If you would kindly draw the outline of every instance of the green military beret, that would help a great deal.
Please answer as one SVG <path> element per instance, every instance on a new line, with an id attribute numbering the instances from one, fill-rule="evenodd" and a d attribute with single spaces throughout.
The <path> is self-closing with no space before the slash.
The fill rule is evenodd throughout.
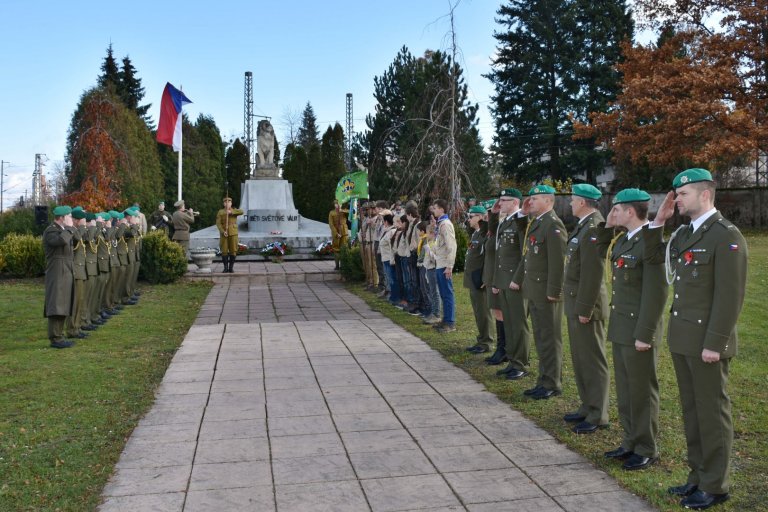
<path id="1" fill-rule="evenodd" d="M 117 219 L 119 214 L 118 212 L 114 210 L 110 210 L 108 213 L 112 219 Z"/>
<path id="2" fill-rule="evenodd" d="M 590 184 L 575 184 L 572 188 L 572 195 L 574 195 L 588 199 L 595 200 L 599 200 L 602 195 L 601 191 L 592 185 Z"/>
<path id="3" fill-rule="evenodd" d="M 613 199 L 613 205 L 617 204 L 637 202 L 645 202 L 650 201 L 651 197 L 648 193 L 642 190 L 635 188 L 630 188 L 622 190 L 615 195 Z"/>
<path id="4" fill-rule="evenodd" d="M 61 206 L 56 206 L 53 210 L 53 215 L 56 217 L 64 216 L 72 213 L 72 208 L 68 206 L 64 205 L 59 205 Z"/>
<path id="5" fill-rule="evenodd" d="M 116 219 L 121 220 L 125 218 L 125 214 L 121 212 L 115 212 L 117 213 Z"/>
<path id="6" fill-rule="evenodd" d="M 481 205 L 487 209 L 487 210 L 492 208 L 495 204 L 496 203 L 496 199 L 490 199 L 482 202 Z"/>
<path id="7" fill-rule="evenodd" d="M 78 220 L 87 218 L 86 217 L 86 213 L 80 206 L 79 210 L 78 208 L 73 208 L 71 213 L 73 218 Z"/>
<path id="8" fill-rule="evenodd" d="M 161 205 L 163 205 L 164 207 L 165 203 L 164 201 L 160 201 L 158 204 L 158 206 Z"/>
<path id="9" fill-rule="evenodd" d="M 506 188 L 508 189 L 503 189 L 500 193 L 500 197 L 513 197 L 518 199 L 522 199 L 522 194 L 518 189 L 514 188 Z"/>
<path id="10" fill-rule="evenodd" d="M 470 207 L 468 213 L 471 215 L 476 214 L 480 215 L 484 215 L 487 211 L 485 207 L 481 205 L 477 205 Z"/>
<path id="11" fill-rule="evenodd" d="M 706 181 L 713 181 L 711 173 L 705 169 L 699 168 L 691 168 L 680 173 L 673 179 L 673 188 L 678 188 L 691 183 Z"/>
<path id="12" fill-rule="evenodd" d="M 96 214 L 89 212 L 87 212 L 85 217 L 88 222 L 95 220 L 97 216 L 96 215 Z"/>
<path id="13" fill-rule="evenodd" d="M 110 215 L 108 213 L 104 212 L 100 212 L 96 214 L 96 218 L 97 222 L 102 221 L 108 220 L 110 219 Z"/>
<path id="14" fill-rule="evenodd" d="M 78 211 L 82 211 L 85 209 L 81 206 L 75 206 L 77 207 L 73 207 L 72 210 L 73 212 Z"/>
<path id="15" fill-rule="evenodd" d="M 136 216 L 136 211 L 129 208 L 123 211 L 124 216 Z"/>
<path id="16" fill-rule="evenodd" d="M 541 184 L 531 188 L 528 195 L 530 196 L 534 195 L 547 194 L 555 194 L 556 190 L 552 187 L 548 185 Z"/>

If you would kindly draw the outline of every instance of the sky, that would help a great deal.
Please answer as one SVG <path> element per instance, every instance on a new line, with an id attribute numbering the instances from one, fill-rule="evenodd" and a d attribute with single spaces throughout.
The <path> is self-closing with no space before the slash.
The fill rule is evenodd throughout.
<path id="1" fill-rule="evenodd" d="M 110 42 L 117 60 L 129 56 L 145 89 L 144 103 L 152 103 L 149 113 L 157 123 L 162 90 L 167 81 L 180 88 L 194 102 L 184 110 L 193 121 L 201 113 L 213 117 L 225 140 L 242 136 L 244 123 L 244 71 L 253 71 L 254 115 L 270 116 L 282 146 L 287 128 L 284 122 L 287 112 L 301 112 L 310 101 L 322 132 L 336 122 L 346 127 L 346 93 L 352 93 L 355 132 L 365 129 L 364 118 L 374 110 L 374 77 L 382 75 L 404 45 L 417 57 L 426 51 L 449 48 L 449 0 L 389 0 L 373 2 L 366 0 L 239 0 L 216 2 L 133 0 L 129 2 L 28 0 L 1 0 L 0 5 L 0 160 L 4 161 L 3 203 L 6 207 L 25 193 L 30 194 L 36 152 L 46 155 L 45 174 L 50 177 L 56 165 L 64 161 L 67 129 L 82 92 L 94 86 Z M 493 32 L 499 28 L 494 19 L 501 0 L 460 0 L 455 10 L 455 29 L 470 100 L 480 105 L 479 130 L 486 146 L 492 141 L 493 125 L 488 109 L 493 87 L 485 77 L 496 47 Z"/>

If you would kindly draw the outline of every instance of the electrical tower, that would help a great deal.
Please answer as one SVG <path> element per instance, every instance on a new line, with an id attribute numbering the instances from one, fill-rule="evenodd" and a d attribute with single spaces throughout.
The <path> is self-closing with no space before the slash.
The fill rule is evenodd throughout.
<path id="1" fill-rule="evenodd" d="M 345 156 L 346 165 L 349 171 L 353 171 L 352 139 L 353 135 L 353 97 L 352 93 L 346 93 L 346 133 Z"/>
<path id="2" fill-rule="evenodd" d="M 43 160 L 44 154 L 35 154 L 35 167 L 33 173 L 32 207 L 44 204 L 45 200 L 44 190 L 45 186 L 45 180 L 43 174 L 43 169 L 44 165 Z"/>
<path id="3" fill-rule="evenodd" d="M 245 75 L 244 106 L 244 143 L 248 150 L 249 156 L 249 165 L 251 174 L 253 174 L 255 157 L 254 157 L 255 149 L 253 131 L 253 85 L 252 72 L 246 70 Z"/>

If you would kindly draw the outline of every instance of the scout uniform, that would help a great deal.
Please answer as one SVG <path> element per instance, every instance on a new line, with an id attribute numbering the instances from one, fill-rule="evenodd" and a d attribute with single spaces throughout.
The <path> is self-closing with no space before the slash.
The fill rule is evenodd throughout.
<path id="1" fill-rule="evenodd" d="M 335 267 L 337 270 L 339 269 L 340 255 L 341 248 L 348 245 L 349 232 L 347 226 L 345 213 L 348 213 L 348 210 L 343 210 L 339 209 L 338 212 L 335 208 L 329 212 L 328 219 L 328 224 L 331 230 L 332 246 L 334 251 Z"/>
<path id="2" fill-rule="evenodd" d="M 681 226 L 668 242 L 670 259 L 666 260 L 661 228 L 648 229 L 643 232 L 647 251 L 653 262 L 665 262 L 674 291 L 667 336 L 677 378 L 688 450 L 688 485 L 670 489 L 673 494 L 692 495 L 681 502 L 684 506 L 695 496 L 702 497 L 701 492 L 709 493 L 715 504 L 727 499 L 730 485 L 730 457 L 733 439 L 730 399 L 727 390 L 730 358 L 737 354 L 736 324 L 743 304 L 747 271 L 747 248 L 745 239 L 736 227 L 715 210 L 711 215 L 691 226 Z M 677 175 L 672 183 L 675 189 L 697 182 L 712 181 L 711 174 L 703 169 L 689 169 Z M 703 348 L 720 353 L 719 362 L 707 363 L 702 360 Z"/>
<path id="3" fill-rule="evenodd" d="M 566 415 L 566 421 L 578 423 L 572 430 L 577 433 L 590 433 L 608 424 L 609 374 L 605 348 L 605 322 L 608 316 L 608 298 L 604 280 L 605 248 L 598 244 L 597 226 L 605 221 L 600 212 L 596 211 L 580 219 L 574 230 L 569 236 L 567 246 L 564 285 L 564 303 L 575 382 L 581 403 L 577 413 Z M 598 201 L 603 194 L 595 187 L 588 184 L 573 185 L 572 194 L 590 200 Z M 589 317 L 589 322 L 583 325 L 578 317 Z"/>
<path id="4" fill-rule="evenodd" d="M 650 459 L 658 459 L 657 437 L 658 433 L 659 394 L 657 374 L 658 347 L 662 337 L 661 321 L 667 295 L 667 286 L 664 279 L 663 264 L 647 262 L 641 226 L 630 233 L 618 235 L 608 255 L 611 272 L 610 318 L 607 337 L 612 344 L 612 350 L 619 422 L 623 431 L 623 439 L 620 448 L 605 454 L 610 458 L 626 458 L 633 454 Z M 638 189 L 624 189 L 614 197 L 613 205 L 650 201 L 650 195 Z M 598 227 L 597 232 L 600 246 L 609 247 L 614 236 L 614 228 Z M 651 345 L 650 349 L 641 352 L 635 348 L 636 340 Z"/>
<path id="5" fill-rule="evenodd" d="M 181 245 L 185 253 L 185 257 L 188 257 L 189 242 L 190 236 L 190 225 L 195 221 L 193 213 L 188 212 L 183 209 L 185 205 L 184 200 L 179 200 L 174 205 L 177 209 L 177 211 L 173 213 L 172 220 L 174 231 L 172 239 Z"/>
<path id="6" fill-rule="evenodd" d="M 498 340 L 503 354 L 510 364 L 502 371 L 512 380 L 522 377 L 527 374 L 526 369 L 529 363 L 530 347 L 530 331 L 527 321 L 528 304 L 521 290 L 514 290 L 509 287 L 512 282 L 521 283 L 520 273 L 524 233 L 528 220 L 518 212 L 499 220 L 496 241 L 496 256 L 493 283 L 493 287 L 499 290 L 498 296 L 503 317 L 504 340 Z M 522 199 L 522 194 L 518 189 L 510 188 L 502 191 L 500 195 Z"/>
<path id="7" fill-rule="evenodd" d="M 523 254 L 523 263 L 514 279 L 515 283 L 520 283 L 524 298 L 528 300 L 534 339 L 539 359 L 539 373 L 536 386 L 524 392 L 528 396 L 537 399 L 546 399 L 562 393 L 561 375 L 562 371 L 562 328 L 563 304 L 561 300 L 551 301 L 547 297 L 558 298 L 562 296 L 564 272 L 564 260 L 566 244 L 566 231 L 562 222 L 552 209 L 529 221 L 525 235 Z M 555 189 L 546 185 L 537 185 L 530 190 L 529 195 L 555 194 Z"/>
<path id="8" fill-rule="evenodd" d="M 66 340 L 63 334 L 66 316 L 71 315 L 74 290 L 72 239 L 75 230 L 70 227 L 64 227 L 54 222 L 45 229 L 42 238 L 43 247 L 46 259 L 44 316 L 48 318 L 48 337 L 52 348 L 67 348 L 74 343 Z M 58 206 L 52 210 L 54 217 L 62 217 L 71 214 L 71 208 L 67 206 Z"/>
<path id="9" fill-rule="evenodd" d="M 76 226 L 73 231 L 73 266 L 74 288 L 74 298 L 72 308 L 72 314 L 66 319 L 66 329 L 68 337 L 85 338 L 87 335 L 81 330 L 83 313 L 86 306 L 86 283 L 87 279 L 86 262 L 86 241 L 87 230 L 85 226 Z M 80 206 L 72 209 L 72 218 L 78 220 L 84 220 L 86 217 L 86 212 Z"/>
<path id="10" fill-rule="evenodd" d="M 236 257 L 238 249 L 238 234 L 237 217 L 244 214 L 243 210 L 235 208 L 230 208 L 228 213 L 227 208 L 222 208 L 217 212 L 216 223 L 220 236 L 220 247 L 224 268 L 223 273 L 233 273 L 233 267 Z M 229 201 L 231 206 L 231 198 L 225 197 L 222 202 Z"/>
<path id="11" fill-rule="evenodd" d="M 484 251 L 487 238 L 487 229 L 482 223 L 479 228 L 473 231 L 467 247 L 463 280 L 463 286 L 468 289 L 478 332 L 475 345 L 469 351 L 479 353 L 486 352 L 490 343 L 494 343 L 491 333 L 491 327 L 493 320 L 488 303 L 488 297 L 482 280 L 485 256 Z M 474 206 L 469 209 L 468 215 L 485 215 L 486 209 L 482 206 Z"/>

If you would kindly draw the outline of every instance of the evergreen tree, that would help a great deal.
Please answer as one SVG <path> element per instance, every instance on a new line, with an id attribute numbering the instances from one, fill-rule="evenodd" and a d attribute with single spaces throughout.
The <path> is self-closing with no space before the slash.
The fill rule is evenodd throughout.
<path id="1" fill-rule="evenodd" d="M 118 94 L 128 108 L 133 110 L 152 128 L 152 121 L 147 114 L 151 104 L 139 105 L 145 95 L 145 91 L 141 84 L 141 79 L 137 77 L 136 70 L 131 61 L 129 56 L 125 56 L 122 61 L 122 67 L 118 75 L 119 81 L 117 88 Z"/>
<path id="2" fill-rule="evenodd" d="M 246 180 L 250 178 L 250 159 L 247 147 L 237 138 L 232 145 L 228 148 L 225 158 L 227 182 L 228 182 L 229 194 L 233 201 L 233 205 L 239 206 L 241 201 L 241 186 Z"/>
<path id="3" fill-rule="evenodd" d="M 101 74 L 97 80 L 98 85 L 102 87 L 106 87 L 111 83 L 113 87 L 117 88 L 120 81 L 119 71 L 117 62 L 114 57 L 112 43 L 110 43 L 107 50 L 107 54 L 101 66 Z"/>
<path id="4" fill-rule="evenodd" d="M 317 124 L 317 120 L 312 107 L 308 101 L 302 115 L 302 120 L 297 139 L 299 145 L 307 151 L 313 146 L 319 145 L 319 130 Z"/>
<path id="5" fill-rule="evenodd" d="M 613 66 L 620 60 L 620 41 L 632 37 L 632 21 L 624 0 L 508 0 L 497 12 L 497 22 L 506 29 L 493 35 L 499 43 L 493 69 L 487 76 L 494 83 L 496 94 L 492 97 L 496 131 L 494 150 L 500 154 L 503 173 L 522 179 L 540 179 L 548 175 L 559 180 L 585 170 L 589 179 L 602 167 L 602 157 L 595 154 L 593 141 L 580 142 L 578 148 L 572 139 L 572 122 L 570 114 L 585 118 L 590 109 L 604 110 L 618 92 L 620 80 Z"/>

